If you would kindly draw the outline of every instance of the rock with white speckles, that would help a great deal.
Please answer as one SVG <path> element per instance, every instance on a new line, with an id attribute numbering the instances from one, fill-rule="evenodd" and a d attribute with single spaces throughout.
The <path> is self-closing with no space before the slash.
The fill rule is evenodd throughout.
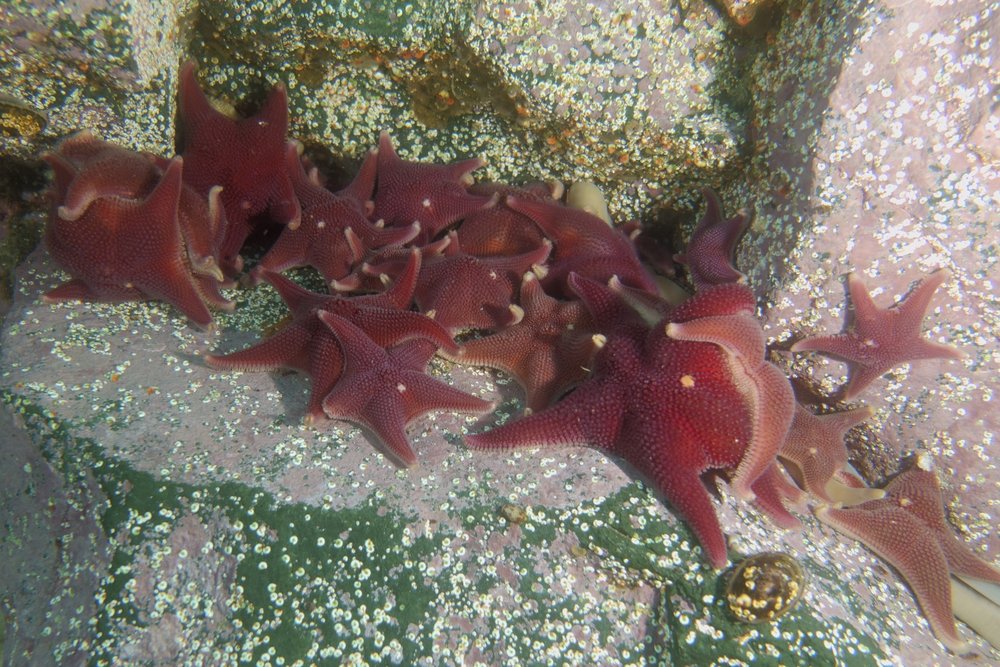
<path id="1" fill-rule="evenodd" d="M 758 115 L 754 126 L 758 157 L 739 191 L 754 204 L 757 216 L 739 261 L 766 299 L 767 332 L 785 346 L 799 336 L 841 331 L 845 322 L 845 273 L 858 272 L 881 308 L 900 300 L 921 277 L 942 266 L 954 276 L 935 296 L 923 325 L 927 338 L 959 347 L 967 356 L 962 361 L 928 360 L 914 362 L 886 374 L 858 398 L 876 410 L 873 427 L 859 447 L 886 452 L 878 477 L 903 453 L 925 451 L 933 454 L 952 521 L 978 556 L 1000 562 L 998 432 L 1000 304 L 995 292 L 1000 273 L 1000 233 L 995 214 L 1000 206 L 1000 138 L 986 129 L 1000 125 L 1000 113 L 992 100 L 999 16 L 975 0 L 948 3 L 879 2 L 860 11 L 854 2 L 806 6 L 789 16 L 774 37 L 775 51 L 754 68 Z M 912 605 L 892 617 L 890 633 L 909 635 L 900 655 L 903 662 L 924 661 L 942 649 Z M 814 355 L 781 355 L 789 370 L 828 396 L 844 383 L 844 364 Z M 869 572 L 851 567 L 850 584 L 861 593 L 872 584 Z M 836 558 L 860 550 L 844 539 Z M 911 598 L 898 583 L 889 594 Z"/>
<path id="2" fill-rule="evenodd" d="M 42 3 L 14 0 L 0 29 L 12 38 L 0 43 L 0 74 L 8 91 L 50 118 L 45 130 L 32 136 L 0 135 L 0 151 L 29 157 L 74 130 L 86 128 L 131 148 L 169 154 L 173 149 L 174 89 L 178 64 L 188 56 L 198 60 L 209 91 L 242 109 L 253 106 L 268 85 L 281 80 L 288 85 L 292 112 L 291 134 L 340 158 L 356 159 L 374 144 L 380 130 L 390 128 L 396 141 L 413 157 L 445 161 L 482 153 L 490 163 L 482 178 L 504 181 L 544 178 L 598 181 L 619 217 L 636 216 L 658 199 L 691 208 L 690 192 L 699 185 L 718 185 L 737 160 L 745 120 L 739 108 L 747 98 L 733 65 L 736 47 L 726 40 L 731 25 L 707 4 L 644 1 L 632 4 L 516 1 L 484 4 L 469 1 L 368 3 L 211 2 L 188 11 L 183 4 L 156 0 L 125 14 L 106 2 Z"/>

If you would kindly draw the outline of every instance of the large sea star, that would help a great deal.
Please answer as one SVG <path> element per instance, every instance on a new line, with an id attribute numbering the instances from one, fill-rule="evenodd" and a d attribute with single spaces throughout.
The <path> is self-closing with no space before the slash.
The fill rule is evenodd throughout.
<path id="1" fill-rule="evenodd" d="M 46 245 L 56 261 L 74 276 L 71 280 L 47 293 L 47 301 L 79 300 L 110 301 L 157 299 L 173 304 L 199 326 L 209 327 L 213 321 L 208 305 L 230 310 L 233 305 L 219 291 L 221 276 L 214 254 L 219 212 L 212 192 L 207 202 L 190 193 L 182 181 L 183 159 L 164 161 L 162 172 L 153 158 L 105 143 L 86 132 L 63 141 L 58 152 L 44 156 L 55 173 L 53 206 L 46 232 Z"/>
<path id="2" fill-rule="evenodd" d="M 648 479 L 692 526 L 713 566 L 720 569 L 727 561 L 725 542 L 711 500 L 701 478 L 707 471 L 735 472 L 733 481 L 740 495 L 753 497 L 753 483 L 770 484 L 770 478 L 761 476 L 769 468 L 792 415 L 792 390 L 782 375 L 768 373 L 764 385 L 754 376 L 763 362 L 762 334 L 751 336 L 749 328 L 756 323 L 746 315 L 755 302 L 747 287 L 729 284 L 699 293 L 649 328 L 639 316 L 628 317 L 626 301 L 609 289 L 570 273 L 569 283 L 587 306 L 596 321 L 609 325 L 601 316 L 616 308 L 623 316 L 608 327 L 595 356 L 592 375 L 558 404 L 521 419 L 466 439 L 477 450 L 537 445 L 558 446 L 568 445 L 591 446 L 626 460 Z M 696 337 L 711 337 L 712 342 L 687 340 Z M 781 390 L 770 384 L 780 376 Z M 773 405 L 762 403 L 765 397 L 778 401 Z M 698 322 L 712 323 L 703 330 Z"/>

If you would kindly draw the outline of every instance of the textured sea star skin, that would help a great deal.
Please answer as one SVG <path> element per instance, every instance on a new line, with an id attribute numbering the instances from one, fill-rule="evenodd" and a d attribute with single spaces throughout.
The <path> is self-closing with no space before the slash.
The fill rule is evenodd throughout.
<path id="1" fill-rule="evenodd" d="M 403 160 L 396 154 L 388 133 L 384 131 L 380 136 L 378 148 L 377 186 L 374 201 L 374 219 L 383 220 L 387 226 L 410 226 L 414 221 L 420 224 L 421 230 L 416 243 L 424 243 L 435 238 L 443 230 L 475 211 L 496 205 L 498 195 L 480 196 L 469 194 L 467 189 L 472 183 L 471 172 L 484 165 L 483 159 L 475 158 L 446 165 L 430 164 Z"/>
<path id="2" fill-rule="evenodd" d="M 772 463 L 774 456 L 763 465 L 755 460 L 776 444 L 753 442 L 760 434 L 759 401 L 744 378 L 734 377 L 733 362 L 756 361 L 757 349 L 751 345 L 745 351 L 723 334 L 726 317 L 733 321 L 733 336 L 746 336 L 746 303 L 754 304 L 748 288 L 734 284 L 699 293 L 651 328 L 645 328 L 640 317 L 610 329 L 600 350 L 595 354 L 593 374 L 558 404 L 516 421 L 465 439 L 475 450 L 537 445 L 567 445 L 592 446 L 624 459 L 652 482 L 693 529 L 714 568 L 722 568 L 727 561 L 726 546 L 712 503 L 700 476 L 709 471 L 737 469 L 737 482 L 749 489 Z M 569 283 L 576 287 L 595 320 L 604 321 L 600 316 L 622 307 L 620 299 L 611 289 L 601 290 L 572 274 Z M 693 335 L 701 318 L 715 319 L 712 337 L 725 339 L 730 350 L 713 343 L 668 337 L 669 325 L 683 323 Z M 779 495 L 768 488 L 767 497 Z M 769 477 L 758 482 L 768 486 Z M 787 420 L 792 420 L 789 402 Z"/>
<path id="3" fill-rule="evenodd" d="M 706 303 L 705 311 L 718 314 L 698 314 L 695 318 L 671 322 L 666 325 L 666 335 L 679 340 L 709 342 L 719 346 L 725 353 L 731 375 L 751 407 L 752 434 L 746 450 L 730 482 L 736 496 L 746 499 L 755 498 L 752 485 L 772 463 L 786 435 L 794 414 L 794 397 L 790 384 L 782 372 L 766 360 L 766 338 L 754 314 L 755 300 L 749 288 L 734 284 L 724 284 L 698 294 Z M 689 301 L 677 308 L 671 318 L 677 320 L 685 316 Z"/>
<path id="4" fill-rule="evenodd" d="M 877 308 L 860 279 L 854 274 L 848 275 L 848 289 L 854 309 L 854 323 L 845 333 L 807 338 L 796 343 L 791 348 L 793 352 L 815 351 L 844 360 L 849 365 L 849 380 L 842 397 L 847 401 L 857 396 L 876 379 L 896 366 L 909 361 L 932 358 L 961 359 L 963 354 L 953 347 L 929 341 L 921 337 L 921 324 L 935 290 L 951 276 L 946 269 L 938 269 L 925 278 L 901 301 L 885 309 Z"/>
<path id="5" fill-rule="evenodd" d="M 792 425 L 778 455 L 783 461 L 790 462 L 798 469 L 803 489 L 817 498 L 827 503 L 842 502 L 852 505 L 882 497 L 881 490 L 848 486 L 837 478 L 843 474 L 848 463 L 848 453 L 843 439 L 847 431 L 871 417 L 875 412 L 867 406 L 841 412 L 817 415 L 797 404 Z"/>
<path id="6" fill-rule="evenodd" d="M 296 196 L 302 203 L 301 223 L 297 228 L 285 227 L 275 243 L 250 274 L 251 281 L 257 283 L 266 272 L 279 272 L 296 266 L 313 266 L 329 282 L 343 278 L 371 249 L 387 245 L 397 245 L 411 241 L 420 232 L 419 224 L 391 228 L 377 227 L 367 219 L 367 209 L 374 185 L 375 153 L 370 154 L 352 183 L 335 195 L 314 183 L 305 172 L 294 143 L 286 150 L 286 164 Z"/>
<path id="7" fill-rule="evenodd" d="M 528 272 L 523 276 L 520 291 L 520 306 L 510 306 L 515 322 L 496 333 L 464 343 L 457 352 L 444 352 L 442 356 L 460 363 L 492 367 L 505 371 L 516 378 L 526 392 L 526 412 L 538 411 L 551 404 L 559 395 L 585 378 L 596 347 L 592 338 L 596 332 L 588 312 L 580 301 L 559 301 L 544 293 L 535 274 Z"/>
<path id="8" fill-rule="evenodd" d="M 957 537 L 948 525 L 943 512 L 942 496 L 935 473 L 915 466 L 896 476 L 885 488 L 885 497 L 850 508 L 840 509 L 825 506 L 817 509 L 816 514 L 821 521 L 860 541 L 895 568 L 910 587 L 938 639 L 958 655 L 970 648 L 960 637 L 954 623 L 949 575 L 953 573 L 1000 584 L 1000 570 L 976 557 Z"/>
<path id="9" fill-rule="evenodd" d="M 721 204 L 716 194 L 708 188 L 702 190 L 706 203 L 706 211 L 696 227 L 688 243 L 686 252 L 675 255 L 675 261 L 687 265 L 691 281 L 698 289 L 707 286 L 743 281 L 746 277 L 733 266 L 733 256 L 737 243 L 745 232 L 750 222 L 749 215 L 742 213 L 727 219 L 723 218 Z"/>
<path id="10" fill-rule="evenodd" d="M 363 331 L 343 317 L 321 310 L 317 314 L 322 323 L 335 335 L 344 352 L 345 360 L 341 379 L 323 399 L 322 408 L 329 417 L 355 422 L 373 431 L 395 457 L 406 467 L 416 463 L 416 456 L 405 434 L 404 427 L 419 416 L 435 410 L 447 410 L 478 414 L 488 412 L 494 408 L 492 403 L 458 390 L 430 377 L 420 368 L 415 368 L 409 348 L 392 348 L 388 351 L 379 346 Z"/>
<path id="11" fill-rule="evenodd" d="M 478 257 L 465 253 L 453 231 L 447 238 L 451 240 L 443 249 L 442 254 L 426 258 L 418 279 L 415 294 L 415 302 L 422 312 L 430 314 L 448 330 L 454 332 L 470 328 L 495 329 L 513 322 L 510 310 L 518 278 L 534 266 L 543 263 L 548 256 L 551 246 L 547 241 L 537 249 L 517 256 Z"/>
<path id="12" fill-rule="evenodd" d="M 288 124 L 287 95 L 283 84 L 275 86 L 258 112 L 249 118 L 239 119 L 230 118 L 213 107 L 198 83 L 194 63 L 189 61 L 181 67 L 179 92 L 180 112 L 184 133 L 185 182 L 205 197 L 214 186 L 222 186 L 222 201 L 228 223 L 220 251 L 226 269 L 238 271 L 242 266 L 238 253 L 252 229 L 252 218 L 262 215 L 293 228 L 299 224 L 301 211 L 286 168 L 286 135 Z"/>
<path id="13" fill-rule="evenodd" d="M 213 322 L 207 303 L 231 309 L 231 305 L 218 291 L 217 275 L 202 256 L 196 258 L 199 268 L 210 275 L 195 274 L 188 246 L 198 247 L 196 227 L 203 227 L 203 235 L 211 237 L 212 227 L 207 208 L 180 208 L 184 191 L 182 180 L 183 160 L 174 158 L 163 173 L 147 157 L 105 144 L 90 136 L 72 138 L 65 157 L 57 153 L 45 156 L 55 173 L 55 195 L 45 242 L 51 254 L 75 278 L 45 294 L 48 301 L 80 300 L 107 301 L 158 299 L 174 305 L 197 325 L 208 329 Z M 107 164 L 127 165 L 134 175 L 106 187 L 115 194 L 105 195 L 105 179 L 121 173 Z M 87 181 L 80 187 L 74 185 L 81 176 Z"/>
<path id="14" fill-rule="evenodd" d="M 484 196 L 500 196 L 500 201 L 496 206 L 476 211 L 465 217 L 457 230 L 458 239 L 463 249 L 470 254 L 480 256 L 513 255 L 528 252 L 541 246 L 546 237 L 531 219 L 506 205 L 505 198 L 511 196 L 538 201 L 554 201 L 562 190 L 562 185 L 558 183 L 539 183 L 518 187 L 492 183 L 480 184 L 476 183 L 469 188 L 469 193 Z"/>
<path id="15" fill-rule="evenodd" d="M 318 294 L 302 288 L 280 274 L 265 274 L 266 278 L 277 290 L 292 312 L 294 320 L 275 335 L 249 348 L 226 355 L 206 355 L 205 362 L 214 368 L 245 371 L 267 371 L 282 368 L 291 368 L 306 373 L 311 379 L 312 387 L 305 418 L 309 424 L 326 418 L 321 402 L 339 382 L 344 364 L 344 354 L 335 337 L 316 315 L 321 310 L 349 319 L 370 337 L 376 346 L 389 346 L 417 337 L 427 340 L 437 347 L 455 348 L 454 342 L 441 326 L 426 316 L 406 310 L 410 305 L 419 265 L 419 253 L 413 252 L 407 268 L 393 287 L 384 293 L 350 298 Z"/>
<path id="16" fill-rule="evenodd" d="M 648 272 L 641 264 L 634 246 L 628 237 L 592 214 L 555 203 L 531 200 L 508 196 L 505 201 L 508 207 L 531 218 L 554 244 L 554 258 L 542 285 L 555 296 L 573 297 L 566 280 L 571 272 L 603 283 L 616 275 L 623 283 L 655 294 L 657 290 L 655 283 Z"/>

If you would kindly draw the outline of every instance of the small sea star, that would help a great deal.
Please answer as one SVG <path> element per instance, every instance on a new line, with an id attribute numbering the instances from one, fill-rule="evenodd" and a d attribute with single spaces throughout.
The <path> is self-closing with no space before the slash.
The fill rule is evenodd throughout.
<path id="1" fill-rule="evenodd" d="M 319 319 L 335 335 L 343 350 L 345 358 L 342 377 L 322 401 L 323 411 L 330 417 L 355 422 L 370 429 L 406 467 L 416 463 L 416 456 L 405 434 L 404 427 L 416 418 L 433 410 L 449 410 L 477 414 L 488 412 L 494 408 L 492 403 L 456 389 L 427 375 L 422 368 L 426 358 L 421 355 L 415 357 L 410 347 L 383 349 L 359 328 L 343 317 L 321 310 L 318 314 Z"/>
<path id="2" fill-rule="evenodd" d="M 286 154 L 286 163 L 296 195 L 302 203 L 301 223 L 297 228 L 285 227 L 275 243 L 250 274 L 251 281 L 257 283 L 265 272 L 279 272 L 293 267 L 307 265 L 316 268 L 328 282 L 343 279 L 353 267 L 373 248 L 410 242 L 418 233 L 421 227 L 416 222 L 407 227 L 378 227 L 367 219 L 366 203 L 369 207 L 374 181 L 375 153 L 370 154 L 353 182 L 338 193 L 332 193 L 313 182 L 305 172 L 294 144 L 290 144 Z"/>
<path id="3" fill-rule="evenodd" d="M 265 274 L 265 278 L 275 287 L 292 312 L 293 320 L 276 334 L 249 348 L 226 355 L 206 355 L 205 362 L 215 368 L 246 371 L 261 371 L 290 368 L 306 373 L 311 378 L 312 388 L 306 415 L 307 424 L 326 419 L 321 403 L 340 380 L 345 362 L 344 354 L 334 335 L 318 318 L 317 313 L 322 310 L 348 318 L 368 335 L 375 346 L 388 346 L 417 337 L 426 339 L 438 346 L 454 348 L 454 342 L 441 326 L 426 316 L 404 309 L 409 308 L 420 263 L 418 252 L 411 251 L 408 266 L 392 288 L 380 294 L 351 297 L 318 294 L 300 287 L 280 274 Z"/>
<path id="4" fill-rule="evenodd" d="M 676 261 L 687 265 L 691 280 L 696 288 L 745 280 L 745 276 L 733 266 L 733 256 L 736 245 L 746 230 L 750 220 L 749 215 L 742 212 L 731 218 L 723 219 L 720 201 L 712 190 L 706 188 L 702 191 L 706 201 L 706 211 L 696 227 L 688 243 L 686 252 L 675 255 Z"/>
<path id="5" fill-rule="evenodd" d="M 396 154 L 388 133 L 383 131 L 380 136 L 378 150 L 377 186 L 374 199 L 374 218 L 383 220 L 387 226 L 410 226 L 414 221 L 420 224 L 421 231 L 416 243 L 424 243 L 435 238 L 440 232 L 475 211 L 495 205 L 499 196 L 495 194 L 484 196 L 472 195 L 466 190 L 473 182 L 471 172 L 485 164 L 482 159 L 474 158 L 447 165 L 443 165 L 403 160 Z"/>
<path id="6" fill-rule="evenodd" d="M 566 390 L 586 378 L 595 348 L 593 337 L 595 333 L 590 315 L 580 301 L 559 301 L 544 293 L 534 273 L 528 272 L 522 278 L 519 305 L 510 306 L 514 323 L 493 334 L 466 342 L 455 352 L 444 352 L 442 356 L 464 364 L 488 366 L 502 370 L 514 376 L 526 391 L 526 412 L 536 411 L 549 405 Z"/>
<path id="7" fill-rule="evenodd" d="M 879 490 L 845 484 L 842 476 L 848 463 L 848 453 L 843 439 L 847 431 L 871 417 L 873 410 L 867 406 L 837 413 L 815 415 L 800 405 L 796 405 L 794 420 L 778 455 L 782 460 L 795 466 L 803 489 L 826 503 L 839 502 L 850 505 L 880 498 L 885 494 Z"/>
<path id="8" fill-rule="evenodd" d="M 964 355 L 953 347 L 929 341 L 921 337 L 921 324 L 934 292 L 951 275 L 946 269 L 939 269 L 925 278 L 901 301 L 883 310 L 876 306 L 860 279 L 854 274 L 848 275 L 848 286 L 851 302 L 854 308 L 854 323 L 848 330 L 840 334 L 807 338 L 796 343 L 791 348 L 792 352 L 817 351 L 846 361 L 849 366 L 849 380 L 842 397 L 847 401 L 857 396 L 873 381 L 896 366 L 908 361 L 932 358 L 960 359 Z"/>

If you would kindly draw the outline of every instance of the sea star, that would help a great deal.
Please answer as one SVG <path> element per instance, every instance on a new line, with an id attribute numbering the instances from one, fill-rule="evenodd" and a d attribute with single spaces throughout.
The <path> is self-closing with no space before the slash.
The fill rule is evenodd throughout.
<path id="1" fill-rule="evenodd" d="M 286 164 L 296 196 L 302 203 L 301 224 L 295 228 L 285 226 L 275 243 L 250 274 L 251 281 L 257 283 L 265 272 L 278 272 L 297 266 L 307 265 L 316 268 L 328 282 L 343 279 L 355 264 L 362 260 L 370 249 L 409 242 L 420 232 L 418 222 L 406 227 L 378 227 L 368 220 L 367 215 L 374 183 L 376 155 L 370 152 L 352 183 L 335 194 L 316 184 L 305 172 L 295 144 L 290 144 L 286 154 Z"/>
<path id="2" fill-rule="evenodd" d="M 916 465 L 896 476 L 885 488 L 885 497 L 845 509 L 822 506 L 814 511 L 820 520 L 861 542 L 894 567 L 910 587 L 938 639 L 954 652 L 960 654 L 968 650 L 969 645 L 960 639 L 954 622 L 949 574 L 953 573 L 1000 584 L 1000 570 L 976 557 L 964 543 L 957 538 L 945 519 L 942 498 L 936 475 L 922 458 L 918 458 Z"/>
<path id="3" fill-rule="evenodd" d="M 702 192 L 706 202 L 706 210 L 691 236 L 685 252 L 675 255 L 675 260 L 688 266 L 690 278 L 696 288 L 745 280 L 745 276 L 735 268 L 732 260 L 736 245 L 746 230 L 750 220 L 749 215 L 742 212 L 731 218 L 723 219 L 721 205 L 717 196 L 712 190 L 705 188 Z"/>
<path id="4" fill-rule="evenodd" d="M 65 154 L 55 153 L 44 156 L 55 172 L 55 195 L 45 242 L 54 259 L 70 272 L 74 278 L 46 294 L 46 301 L 80 300 L 113 301 L 156 299 L 173 304 L 200 327 L 210 328 L 213 320 L 207 304 L 230 310 L 232 304 L 219 293 L 219 273 L 211 255 L 206 257 L 192 250 L 211 252 L 213 228 L 209 206 L 197 197 L 188 200 L 182 180 L 183 159 L 168 161 L 162 174 L 149 157 L 106 144 L 89 134 L 68 139 Z M 117 165 L 128 165 L 131 176 L 107 185 L 105 178 L 121 173 Z M 75 185 L 78 178 L 86 180 L 82 186 Z"/>
<path id="5" fill-rule="evenodd" d="M 467 438 L 474 449 L 494 449 L 535 445 L 588 445 L 624 459 L 646 477 L 691 525 L 713 567 L 720 568 L 727 562 L 726 546 L 712 503 L 701 477 L 706 471 L 735 471 L 734 486 L 741 495 L 753 497 L 752 484 L 770 485 L 770 476 L 763 476 L 772 463 L 783 433 L 779 424 L 792 421 L 792 391 L 782 375 L 783 387 L 770 386 L 781 374 L 763 368 L 763 334 L 749 331 L 756 323 L 746 311 L 754 305 L 753 294 L 743 285 L 727 285 L 700 292 L 648 329 L 641 317 L 619 318 L 596 343 L 601 346 L 594 358 L 592 374 L 560 402 L 535 414 Z M 596 289 L 595 284 L 570 273 L 569 281 L 598 323 L 609 322 L 601 316 L 628 306 L 611 288 Z M 762 398 L 774 398 L 775 405 L 764 405 Z M 710 338 L 713 342 L 686 340 L 696 337 Z M 767 488 L 767 498 L 781 495 Z M 773 409 L 773 418 L 763 416 Z"/>
<path id="6" fill-rule="evenodd" d="M 487 366 L 502 370 L 515 377 L 525 390 L 526 413 L 536 411 L 549 405 L 565 391 L 586 378 L 595 348 L 593 339 L 595 332 L 589 313 L 580 301 L 559 301 L 544 293 L 534 272 L 526 272 L 522 278 L 519 305 L 510 306 L 513 323 L 491 335 L 467 341 L 455 352 L 443 352 L 442 356 L 463 364 Z"/>
<path id="7" fill-rule="evenodd" d="M 925 278 L 901 301 L 883 310 L 876 306 L 860 279 L 854 274 L 848 275 L 848 286 L 851 302 L 854 308 L 854 323 L 845 333 L 807 338 L 796 343 L 791 348 L 792 352 L 817 351 L 846 361 L 849 366 L 849 380 L 842 397 L 847 401 L 857 396 L 873 381 L 896 366 L 908 361 L 932 358 L 960 359 L 964 355 L 953 347 L 929 341 L 921 337 L 921 324 L 933 295 L 937 288 L 951 276 L 946 269 L 938 269 Z"/>
<path id="8" fill-rule="evenodd" d="M 394 456 L 406 467 L 416 463 L 416 456 L 405 434 L 404 427 L 417 417 L 435 410 L 447 410 L 478 414 L 488 412 L 494 408 L 492 403 L 454 388 L 427 375 L 423 369 L 426 359 L 422 352 L 424 347 L 394 347 L 387 351 L 375 343 L 366 333 L 346 319 L 321 309 L 317 314 L 322 323 L 335 335 L 345 354 L 342 377 L 321 402 L 323 410 L 330 417 L 352 421 L 366 427 L 376 434 Z"/>
<path id="9" fill-rule="evenodd" d="M 255 218 L 262 215 L 293 228 L 299 225 L 301 209 L 292 187 L 285 160 L 288 121 L 287 94 L 283 85 L 275 85 L 263 105 L 254 116 L 242 119 L 229 117 L 214 108 L 199 85 L 194 63 L 188 61 L 180 69 L 179 102 L 184 141 L 185 181 L 205 197 L 214 186 L 223 186 L 221 195 L 227 221 L 224 238 L 220 246 L 220 254 L 226 269 L 237 273 L 242 267 L 239 251 L 252 230 Z"/>
<path id="10" fill-rule="evenodd" d="M 326 417 L 321 404 L 340 379 L 345 362 L 344 353 L 335 336 L 318 318 L 317 313 L 321 310 L 347 318 L 368 335 L 375 346 L 389 346 L 416 337 L 426 339 L 441 347 L 454 348 L 454 342 L 441 326 L 426 316 L 403 309 L 409 308 L 420 263 L 419 254 L 412 250 L 407 268 L 392 288 L 380 294 L 351 297 L 318 294 L 302 288 L 279 274 L 265 274 L 265 279 L 275 287 L 292 312 L 293 320 L 275 335 L 249 348 L 226 355 L 205 355 L 206 363 L 215 368 L 246 371 L 264 371 L 287 367 L 306 373 L 311 378 L 312 388 L 306 415 L 307 424 L 322 420 Z"/>
<path id="11" fill-rule="evenodd" d="M 549 255 L 551 244 L 547 241 L 534 250 L 516 256 L 476 257 L 463 251 L 455 233 L 451 232 L 448 237 L 449 243 L 441 250 L 441 254 L 426 258 L 417 281 L 414 300 L 421 311 L 432 316 L 448 330 L 454 332 L 471 328 L 494 329 L 513 323 L 514 319 L 510 311 L 518 278 L 536 265 L 543 263 Z"/>
<path id="12" fill-rule="evenodd" d="M 803 489 L 826 503 L 836 502 L 851 505 L 883 497 L 884 493 L 880 490 L 846 484 L 843 477 L 848 461 L 848 453 L 843 439 L 847 431 L 871 417 L 873 410 L 867 406 L 841 412 L 816 415 L 797 403 L 792 425 L 778 455 L 785 462 L 794 466 Z"/>
<path id="13" fill-rule="evenodd" d="M 622 283 L 656 294 L 656 285 L 649 273 L 641 264 L 632 241 L 620 231 L 592 214 L 560 204 L 509 196 L 504 200 L 511 209 L 527 216 L 534 221 L 554 245 L 553 259 L 542 285 L 554 296 L 573 296 L 566 280 L 571 273 L 602 282 L 616 275 Z"/>
<path id="14" fill-rule="evenodd" d="M 536 183 L 521 187 L 514 187 L 493 183 L 475 184 L 469 188 L 470 194 L 500 196 L 502 200 L 495 206 L 473 212 L 464 218 L 457 230 L 457 235 L 463 249 L 470 254 L 480 256 L 510 255 L 524 253 L 539 247 L 545 238 L 538 226 L 528 217 L 510 208 L 504 200 L 508 196 L 514 195 L 520 198 L 541 201 L 555 201 L 562 193 L 562 183 Z"/>
<path id="15" fill-rule="evenodd" d="M 467 189 L 473 182 L 471 172 L 485 164 L 481 158 L 474 158 L 447 165 L 434 164 L 403 160 L 397 155 L 387 132 L 382 132 L 379 139 L 378 150 L 377 186 L 374 199 L 374 218 L 390 226 L 410 226 L 414 221 L 420 224 L 421 231 L 416 240 L 418 244 L 434 239 L 440 232 L 475 211 L 496 205 L 498 195 L 480 196 L 470 194 Z"/>

